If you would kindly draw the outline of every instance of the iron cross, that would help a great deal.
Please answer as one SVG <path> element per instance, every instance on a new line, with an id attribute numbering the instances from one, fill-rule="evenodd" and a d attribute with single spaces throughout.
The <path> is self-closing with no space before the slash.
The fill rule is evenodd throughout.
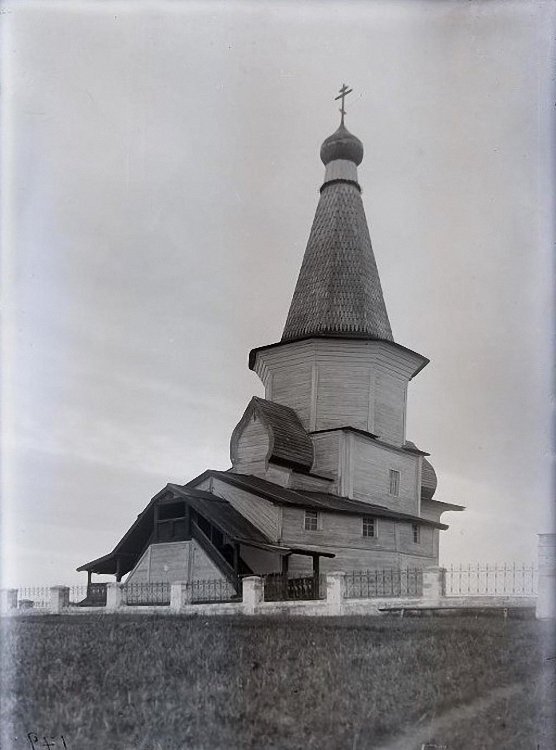
<path id="1" fill-rule="evenodd" d="M 344 123 L 344 118 L 346 111 L 344 106 L 345 102 L 345 98 L 348 94 L 352 93 L 352 89 L 350 88 L 344 83 L 339 91 L 339 96 L 335 97 L 335 101 L 341 99 L 341 107 L 339 111 L 341 112 L 341 125 L 345 124 Z"/>

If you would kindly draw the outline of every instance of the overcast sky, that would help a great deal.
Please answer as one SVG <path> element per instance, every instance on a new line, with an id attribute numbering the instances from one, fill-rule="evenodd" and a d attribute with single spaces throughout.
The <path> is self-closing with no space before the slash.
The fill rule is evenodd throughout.
<path id="1" fill-rule="evenodd" d="M 207 468 L 229 468 L 229 436 L 252 395 L 263 395 L 262 383 L 247 369 L 248 350 L 280 339 L 324 176 L 318 148 L 339 123 L 335 93 L 344 80 L 355 89 L 346 106 L 348 127 L 365 143 L 365 157 L 359 171 L 367 217 L 395 340 L 432 360 L 410 385 L 407 437 L 429 452 L 440 479 L 436 498 L 465 505 L 468 510 L 443 516 L 451 528 L 441 536 L 442 562 L 535 560 L 537 532 L 549 530 L 553 179 L 552 164 L 554 3 L 522 2 L 389 2 L 7 3 L 2 8 L 3 162 L 3 523 L 4 585 L 73 582 L 76 566 L 110 551 L 152 496 L 168 482 L 186 482 Z"/>

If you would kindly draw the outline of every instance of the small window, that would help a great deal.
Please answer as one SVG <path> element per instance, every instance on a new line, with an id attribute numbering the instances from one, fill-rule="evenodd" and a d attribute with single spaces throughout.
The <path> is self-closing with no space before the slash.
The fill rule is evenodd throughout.
<path id="1" fill-rule="evenodd" d="M 377 537 L 377 523 L 375 518 L 370 516 L 363 516 L 363 537 Z"/>
<path id="2" fill-rule="evenodd" d="M 399 496 L 400 480 L 400 472 L 396 470 L 391 469 L 390 472 L 390 491 L 389 489 L 390 494 L 395 496 Z"/>
<path id="3" fill-rule="evenodd" d="M 413 542 L 417 544 L 420 543 L 420 525 L 417 523 L 413 523 L 412 526 L 412 530 Z"/>
<path id="4" fill-rule="evenodd" d="M 318 512 L 306 510 L 304 518 L 304 529 L 307 531 L 314 531 L 318 530 Z"/>

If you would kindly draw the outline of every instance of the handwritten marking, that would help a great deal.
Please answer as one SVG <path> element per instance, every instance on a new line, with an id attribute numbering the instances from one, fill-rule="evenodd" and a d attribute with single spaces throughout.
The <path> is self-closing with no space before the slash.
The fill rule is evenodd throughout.
<path id="1" fill-rule="evenodd" d="M 39 748 L 46 748 L 46 750 L 50 750 L 52 748 L 63 748 L 64 750 L 68 750 L 68 748 L 64 735 L 54 736 L 50 736 L 50 742 L 47 736 L 42 736 L 42 741 L 37 734 L 33 732 L 30 732 L 26 735 L 32 749 L 32 750 L 36 750 Z M 61 743 L 56 741 L 61 739 Z"/>

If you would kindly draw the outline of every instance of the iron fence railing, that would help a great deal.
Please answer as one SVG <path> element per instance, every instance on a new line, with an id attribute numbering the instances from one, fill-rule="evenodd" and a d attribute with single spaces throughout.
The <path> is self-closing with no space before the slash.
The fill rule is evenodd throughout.
<path id="1" fill-rule="evenodd" d="M 24 609 L 47 610 L 50 606 L 50 587 L 44 586 L 38 587 L 22 587 L 17 590 L 17 605 L 18 609 Z"/>
<path id="2" fill-rule="evenodd" d="M 170 604 L 171 590 L 171 584 L 168 582 L 132 582 L 123 584 L 122 591 L 122 600 L 125 605 L 148 605 L 161 606 Z"/>
<path id="3" fill-rule="evenodd" d="M 352 571 L 345 574 L 345 598 L 368 598 L 391 597 L 418 597 L 423 595 L 423 581 L 422 570 L 417 568 L 407 568 L 401 569 L 390 568 L 384 569 Z"/>
<path id="4" fill-rule="evenodd" d="M 476 563 L 471 564 L 446 567 L 444 577 L 445 596 L 535 596 L 537 589 L 537 570 L 534 564 L 519 564 L 515 563 L 495 564 Z"/>
<path id="5" fill-rule="evenodd" d="M 106 606 L 107 593 L 107 583 L 98 582 L 80 585 L 69 586 L 69 606 L 90 607 Z"/>
<path id="6" fill-rule="evenodd" d="M 268 574 L 264 576 L 264 601 L 271 601 L 294 600 L 316 600 L 322 598 L 326 598 L 326 578 L 323 574 L 317 577 L 313 576 L 306 576 L 286 575 L 279 573 L 274 574 Z"/>
<path id="7" fill-rule="evenodd" d="M 86 584 L 76 585 L 69 586 L 69 606 L 76 606 L 80 605 L 87 599 L 88 593 L 88 588 Z"/>
<path id="8" fill-rule="evenodd" d="M 194 580 L 187 585 L 190 590 L 192 603 L 217 602 L 224 602 L 228 601 L 241 600 L 242 596 L 240 579 L 235 585 L 224 579 Z"/>

